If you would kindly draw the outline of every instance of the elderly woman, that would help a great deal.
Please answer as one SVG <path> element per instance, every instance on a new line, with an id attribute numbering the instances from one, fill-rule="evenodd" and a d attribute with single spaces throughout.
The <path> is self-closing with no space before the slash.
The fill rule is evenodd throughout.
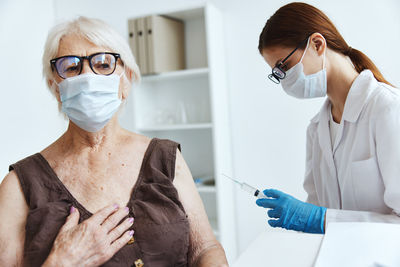
<path id="1" fill-rule="evenodd" d="M 126 100 L 132 84 L 140 79 L 139 71 L 126 41 L 102 21 L 81 17 L 75 20 L 58 25 L 49 33 L 43 58 L 44 75 L 51 91 L 57 99 L 61 109 L 69 119 L 69 128 L 59 139 L 45 149 L 10 166 L 10 171 L 0 186 L 0 266 L 152 266 L 227 266 L 223 249 L 214 236 L 190 172 L 179 151 L 179 145 L 169 140 L 151 139 L 125 130 L 119 125 L 117 114 L 122 102 Z"/>

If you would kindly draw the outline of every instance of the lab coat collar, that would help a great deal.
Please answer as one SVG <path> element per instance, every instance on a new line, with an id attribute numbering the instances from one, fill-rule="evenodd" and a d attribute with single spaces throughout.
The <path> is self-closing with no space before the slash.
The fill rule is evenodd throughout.
<path id="1" fill-rule="evenodd" d="M 344 108 L 342 119 L 351 122 L 356 122 L 367 100 L 374 88 L 377 82 L 374 77 L 370 70 L 363 70 L 357 77 L 354 81 L 349 91 Z M 330 102 L 329 98 L 327 98 L 319 113 L 311 119 L 311 122 L 317 123 L 321 120 L 329 120 L 329 114 L 330 110 L 328 107 L 330 106 Z"/>
<path id="2" fill-rule="evenodd" d="M 374 77 L 370 70 L 363 70 L 354 81 L 351 87 L 348 95 L 346 101 L 343 114 L 343 119 L 349 122 L 356 122 L 361 112 L 373 90 L 376 86 L 377 82 Z"/>
<path id="3" fill-rule="evenodd" d="M 328 120 L 329 120 L 329 115 L 327 112 L 329 105 L 330 107 L 330 101 L 327 97 L 323 105 L 320 110 L 311 120 L 312 123 L 318 123 L 321 119 L 321 121 Z"/>

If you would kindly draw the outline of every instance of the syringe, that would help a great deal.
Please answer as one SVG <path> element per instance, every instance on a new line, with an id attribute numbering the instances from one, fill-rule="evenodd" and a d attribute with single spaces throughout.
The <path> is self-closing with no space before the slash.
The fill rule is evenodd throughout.
<path id="1" fill-rule="evenodd" d="M 260 199 L 264 198 L 268 198 L 263 194 L 263 192 L 259 190 L 258 189 L 253 187 L 246 183 L 242 182 L 240 182 L 237 180 L 224 174 L 221 174 L 224 176 L 228 178 L 232 181 L 240 185 L 240 188 L 245 191 Z"/>

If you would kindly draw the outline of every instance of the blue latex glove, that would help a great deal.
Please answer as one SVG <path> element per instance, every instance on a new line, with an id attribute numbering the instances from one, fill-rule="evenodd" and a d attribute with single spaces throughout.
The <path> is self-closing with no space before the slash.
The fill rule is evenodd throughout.
<path id="1" fill-rule="evenodd" d="M 324 224 L 326 209 L 325 207 L 321 207 L 300 201 L 293 197 L 278 190 L 272 189 L 267 189 L 262 192 L 270 199 L 258 199 L 256 202 L 257 205 L 265 208 L 270 208 L 267 213 L 270 218 L 278 218 L 276 219 L 272 219 L 268 221 L 269 225 L 273 227 L 281 227 L 286 229 L 306 232 L 311 233 L 324 233 Z"/>

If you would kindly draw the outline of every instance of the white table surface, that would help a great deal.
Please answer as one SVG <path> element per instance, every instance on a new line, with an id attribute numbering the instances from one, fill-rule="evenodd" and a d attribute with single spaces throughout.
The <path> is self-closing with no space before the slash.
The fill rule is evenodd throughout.
<path id="1" fill-rule="evenodd" d="M 292 231 L 288 231 L 284 229 L 277 229 L 269 228 L 269 229 L 261 233 L 259 237 L 251 243 L 249 247 L 243 252 L 232 266 L 235 267 L 251 266 L 258 267 L 262 266 L 303 267 L 310 267 L 314 265 L 317 256 L 324 236 L 320 234 L 309 234 Z"/>

